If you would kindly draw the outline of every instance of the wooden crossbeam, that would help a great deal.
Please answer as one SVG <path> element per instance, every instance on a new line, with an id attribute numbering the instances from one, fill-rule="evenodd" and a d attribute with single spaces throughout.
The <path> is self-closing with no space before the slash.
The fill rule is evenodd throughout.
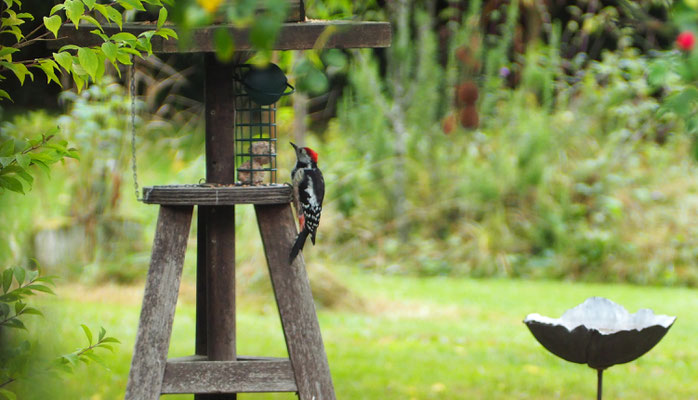
<path id="1" fill-rule="evenodd" d="M 203 205 L 207 206 L 245 204 L 286 204 L 291 202 L 292 196 L 292 188 L 286 185 L 252 186 L 229 186 L 207 185 L 169 185 L 163 186 L 144 187 L 143 192 L 143 201 L 148 204 L 175 205 Z"/>
<path id="2" fill-rule="evenodd" d="M 392 39 L 391 23 L 385 22 L 343 21 L 339 20 L 325 21 L 311 21 L 283 23 L 272 50 L 298 50 L 311 49 L 321 44 L 323 48 L 374 48 L 389 47 Z M 181 47 L 177 40 L 173 39 L 166 40 L 160 37 L 153 37 L 151 42 L 154 53 L 215 52 L 215 32 L 222 28 L 227 30 L 234 40 L 236 52 L 254 50 L 249 38 L 249 29 L 223 25 L 214 25 L 193 30 L 191 40 L 186 47 Z M 83 46 L 102 45 L 103 39 L 89 32 L 97 28 L 86 24 L 78 30 L 71 24 L 64 24 L 59 31 L 59 40 L 48 42 L 51 48 L 56 49 L 68 44 Z M 145 31 L 155 29 L 152 24 L 132 23 L 123 25 L 123 31 L 137 36 Z M 120 32 L 119 27 L 111 24 L 103 24 L 102 28 L 107 36 Z"/>
<path id="3" fill-rule="evenodd" d="M 192 356 L 168 360 L 166 366 L 161 390 L 163 394 L 206 393 L 241 393 L 264 392 L 296 392 L 297 388 L 290 360 L 285 358 L 243 357 L 238 357 L 238 361 L 210 361 L 204 356 Z"/>

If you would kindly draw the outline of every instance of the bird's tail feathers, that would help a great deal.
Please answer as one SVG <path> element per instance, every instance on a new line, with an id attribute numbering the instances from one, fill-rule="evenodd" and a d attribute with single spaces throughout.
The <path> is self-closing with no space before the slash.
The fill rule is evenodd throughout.
<path id="1" fill-rule="evenodd" d="M 293 246 L 289 258 L 289 263 L 292 263 L 295 259 L 299 252 L 304 246 L 304 245 L 310 231 L 304 229 L 299 233 Z"/>

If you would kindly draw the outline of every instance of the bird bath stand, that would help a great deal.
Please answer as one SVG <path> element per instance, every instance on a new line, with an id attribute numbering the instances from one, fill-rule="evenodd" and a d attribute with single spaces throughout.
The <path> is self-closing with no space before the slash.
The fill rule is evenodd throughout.
<path id="1" fill-rule="evenodd" d="M 625 363 L 635 360 L 653 348 L 663 337 L 677 318 L 664 315 L 655 315 L 650 309 L 642 309 L 632 315 L 623 307 L 607 299 L 599 297 L 591 297 L 581 304 L 566 311 L 558 320 L 533 313 L 527 316 L 524 322 L 537 340 L 548 350 L 559 357 L 571 362 L 586 364 L 597 371 L 597 399 L 602 400 L 603 371 L 612 365 Z"/>
<path id="2" fill-rule="evenodd" d="M 268 171 L 275 174 L 274 153 L 275 136 L 249 134 L 247 143 L 236 151 L 235 124 L 241 121 L 256 122 L 254 115 L 236 120 L 236 113 L 249 113 L 234 83 L 236 63 L 222 63 L 215 58 L 215 37 L 224 29 L 232 36 L 237 52 L 234 62 L 241 64 L 253 49 L 249 39 L 249 30 L 225 25 L 217 25 L 193 30 L 189 47 L 180 47 L 176 40 L 151 39 L 154 53 L 202 53 L 205 60 L 205 102 L 206 184 L 144 187 L 143 201 L 160 207 L 132 362 L 125 396 L 127 400 L 156 400 L 164 393 L 194 393 L 197 400 L 229 400 L 244 392 L 296 392 L 301 400 L 332 400 L 336 398 L 302 255 L 290 263 L 287 257 L 297 232 L 291 206 L 292 189 L 286 185 L 236 186 L 236 160 L 241 164 L 249 162 L 246 171 L 240 168 L 254 184 L 256 173 Z M 254 205 L 289 357 L 284 358 L 238 356 L 236 345 L 235 278 L 235 207 L 238 203 Z M 337 21 L 306 21 L 301 0 L 288 0 L 293 5 L 300 4 L 298 18 L 281 26 L 273 50 L 295 50 L 314 49 L 320 42 L 326 48 L 388 47 L 391 41 L 391 26 L 384 22 Z M 197 234 L 197 275 L 195 355 L 176 359 L 167 358 L 175 310 L 194 206 L 198 207 Z M 86 27 L 77 30 L 71 25 L 63 25 L 58 36 L 64 39 L 51 43 L 57 48 L 67 44 L 98 46 L 104 42 Z M 147 23 L 123 24 L 123 31 L 138 36 L 154 26 Z M 118 26 L 105 25 L 102 32 L 109 37 L 121 31 Z M 270 126 L 275 122 L 263 116 L 261 121 Z"/>

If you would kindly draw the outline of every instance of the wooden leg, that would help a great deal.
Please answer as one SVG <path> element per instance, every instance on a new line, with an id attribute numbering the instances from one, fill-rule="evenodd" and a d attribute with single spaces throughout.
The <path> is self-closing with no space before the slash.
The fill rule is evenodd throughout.
<path id="1" fill-rule="evenodd" d="M 196 285 L 196 322 L 195 345 L 195 354 L 205 356 L 207 353 L 206 313 L 206 232 L 206 224 L 208 207 L 202 206 L 198 206 L 197 221 L 197 262 Z"/>
<path id="2" fill-rule="evenodd" d="M 127 400 L 155 400 L 159 399 L 164 373 L 184 259 L 192 216 L 193 206 L 161 206 L 159 213 L 150 266 L 148 271 L 139 324 L 125 398 Z"/>
<path id="3" fill-rule="evenodd" d="M 288 260 L 290 251 L 297 232 L 290 204 L 281 205 L 256 205 L 255 208 L 259 227 L 264 246 L 274 292 L 280 315 L 288 350 L 296 381 L 300 400 L 336 400 L 335 394 L 308 278 L 302 254 L 300 254 L 290 266 Z"/>
<path id="4" fill-rule="evenodd" d="M 207 357 L 209 361 L 231 361 L 236 359 L 236 321 L 235 298 L 235 221 L 234 206 L 217 206 L 209 208 L 206 226 L 207 235 L 206 256 L 207 328 Z M 197 396 L 197 399 L 214 400 L 232 400 L 236 399 L 236 394 L 210 394 Z"/>

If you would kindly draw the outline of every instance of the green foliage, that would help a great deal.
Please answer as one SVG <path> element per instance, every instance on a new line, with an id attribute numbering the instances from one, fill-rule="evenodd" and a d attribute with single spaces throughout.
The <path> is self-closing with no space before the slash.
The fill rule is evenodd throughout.
<path id="1" fill-rule="evenodd" d="M 23 194 L 31 188 L 34 181 L 35 168 L 39 168 L 47 174 L 50 172 L 50 165 L 67 158 L 79 159 L 77 151 L 68 145 L 65 140 L 51 141 L 56 135 L 50 134 L 34 139 L 16 139 L 0 135 L 0 196 L 7 190 Z"/>
<path id="2" fill-rule="evenodd" d="M 155 29 L 143 32 L 137 37 L 129 33 L 121 32 L 108 36 L 103 32 L 102 25 L 112 23 L 122 28 L 126 11 L 131 10 L 145 11 L 144 3 L 162 10 L 165 4 L 171 4 L 173 1 L 149 0 L 117 0 L 108 4 L 99 4 L 94 0 L 66 0 L 55 5 L 48 16 L 41 16 L 42 23 L 35 29 L 28 33 L 22 31 L 21 26 L 27 22 L 39 18 L 29 13 L 18 12 L 21 8 L 21 1 L 7 0 L 0 14 L 0 33 L 10 34 L 14 39 L 14 43 L 10 45 L 0 45 L 0 80 L 5 78 L 6 73 L 11 73 L 23 84 L 27 76 L 33 80 L 34 75 L 31 69 L 40 70 L 44 73 L 48 81 L 63 86 L 57 75 L 70 74 L 79 92 L 90 82 L 98 82 L 105 74 L 105 62 L 109 61 L 120 75 L 119 65 L 130 65 L 132 56 L 142 57 L 143 53 L 152 54 L 151 40 L 155 35 L 167 39 L 172 37 L 177 38 L 176 31 L 164 26 L 159 19 L 166 19 L 167 11 L 161 12 Z M 74 45 L 65 45 L 49 57 L 17 61 L 18 52 L 23 48 L 41 40 L 58 39 L 58 31 L 68 20 L 76 28 L 91 29 L 91 33 L 101 38 L 103 42 L 100 46 L 82 47 Z M 6 91 L 0 89 L 0 98 L 12 99 Z"/>
<path id="3" fill-rule="evenodd" d="M 20 267 L 5 269 L 2 274 L 2 295 L 0 295 L 0 328 L 7 327 L 27 330 L 21 318 L 28 315 L 42 315 L 40 311 L 35 308 L 27 306 L 25 301 L 27 297 L 32 296 L 40 292 L 54 294 L 50 286 L 53 286 L 53 277 L 39 277 L 38 271 L 27 271 Z M 13 281 L 17 284 L 13 286 Z"/>
<path id="4" fill-rule="evenodd" d="M 103 361 L 96 350 L 101 349 L 113 351 L 113 344 L 120 343 L 117 339 L 107 336 L 105 328 L 101 328 L 96 341 L 91 331 L 84 323 L 81 327 L 88 342 L 87 346 L 70 353 L 59 356 L 51 363 L 39 366 L 31 362 L 35 351 L 29 340 L 15 337 L 14 341 L 20 341 L 17 346 L 0 346 L 0 389 L 0 398 L 11 400 L 16 398 L 15 389 L 18 384 L 35 380 L 38 373 L 43 375 L 53 370 L 72 372 L 73 367 L 79 363 L 87 364 L 93 361 L 103 365 Z M 2 295 L 0 295 L 0 334 L 4 334 L 7 327 L 26 331 L 25 337 L 29 332 L 24 320 L 26 316 L 35 315 L 43 317 L 43 313 L 38 309 L 28 305 L 27 299 L 40 293 L 54 294 L 53 289 L 55 277 L 49 276 L 39 276 L 38 270 L 26 270 L 20 267 L 6 268 L 1 275 Z"/>
<path id="5" fill-rule="evenodd" d="M 417 6 L 409 18 L 415 25 L 401 23 L 400 11 L 392 13 L 397 31 L 388 58 L 385 81 L 379 78 L 376 61 L 366 52 L 356 52 L 350 69 L 351 91 L 340 107 L 338 121 L 331 126 L 320 154 L 343 154 L 327 166 L 328 200 L 342 216 L 328 224 L 340 224 L 329 240 L 347 250 L 328 252 L 328 258 L 347 253 L 347 261 L 381 271 L 435 275 L 507 276 L 629 281 L 639 283 L 698 285 L 698 274 L 692 258 L 698 245 L 691 222 L 672 222 L 692 201 L 693 184 L 682 193 L 674 189 L 698 177 L 698 171 L 689 162 L 690 124 L 678 113 L 663 112 L 664 103 L 654 83 L 660 74 L 653 62 L 628 45 L 586 65 L 563 62 L 556 47 L 539 44 L 528 47 L 519 67 L 507 61 L 507 42 L 484 48 L 485 76 L 477 84 L 479 128 L 444 131 L 441 120 L 458 103 L 453 84 L 472 73 L 455 54 L 444 69 L 436 60 L 436 39 L 429 30 L 433 22 Z M 464 43 L 476 43 L 484 34 L 467 14 L 459 25 L 453 24 L 453 52 Z M 509 88 L 499 75 L 498 66 L 506 66 L 521 79 L 516 89 Z M 687 107 L 694 116 L 692 103 L 676 100 L 676 106 Z M 676 229 L 671 234 L 660 227 L 669 223 Z M 680 78 L 666 74 L 666 85 Z M 511 29 L 510 18 L 503 21 L 503 30 Z M 568 76 L 561 66 L 574 69 L 574 76 Z"/>

